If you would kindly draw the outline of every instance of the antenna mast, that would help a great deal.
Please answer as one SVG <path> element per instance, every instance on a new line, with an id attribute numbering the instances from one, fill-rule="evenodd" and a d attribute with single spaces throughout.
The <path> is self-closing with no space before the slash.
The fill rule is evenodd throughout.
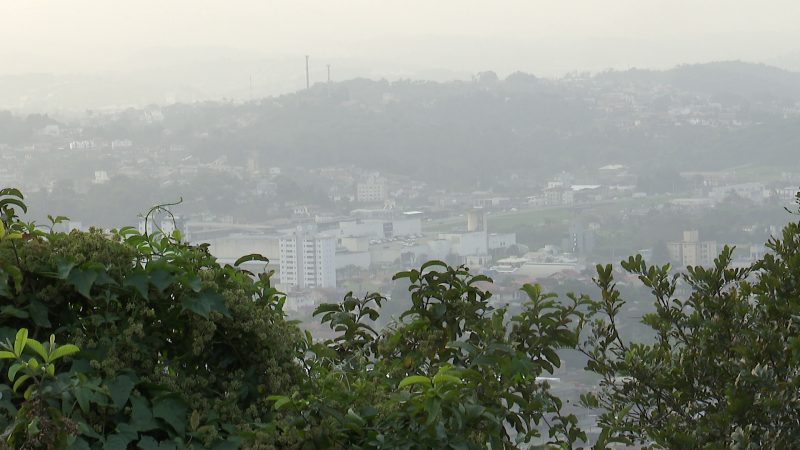
<path id="1" fill-rule="evenodd" d="M 310 86 L 309 69 L 309 55 L 305 55 L 306 63 L 306 86 L 307 90 Z"/>

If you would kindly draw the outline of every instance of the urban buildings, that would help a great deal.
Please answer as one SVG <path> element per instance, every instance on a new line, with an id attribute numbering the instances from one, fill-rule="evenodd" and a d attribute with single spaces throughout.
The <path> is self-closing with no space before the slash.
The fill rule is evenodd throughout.
<path id="1" fill-rule="evenodd" d="M 293 234 L 281 238 L 279 242 L 280 264 L 280 282 L 285 286 L 299 289 L 322 288 L 336 288 L 336 268 L 335 264 L 336 242 L 336 237 L 315 233 L 311 230 L 299 227 Z"/>
<path id="2" fill-rule="evenodd" d="M 713 260 L 718 254 L 716 241 L 699 241 L 699 233 L 697 230 L 683 231 L 683 240 L 679 242 L 671 242 L 667 244 L 668 253 L 671 260 L 681 263 L 684 266 L 707 266 L 713 264 Z"/>
<path id="3" fill-rule="evenodd" d="M 363 203 L 373 203 L 385 201 L 388 197 L 388 191 L 386 181 L 385 179 L 376 174 L 372 174 L 364 181 L 356 184 L 356 201 Z"/>

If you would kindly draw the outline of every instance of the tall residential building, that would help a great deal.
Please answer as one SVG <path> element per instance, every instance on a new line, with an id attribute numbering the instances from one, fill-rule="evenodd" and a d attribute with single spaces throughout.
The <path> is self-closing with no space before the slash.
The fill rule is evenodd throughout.
<path id="1" fill-rule="evenodd" d="M 297 288 L 336 288 L 336 269 L 335 264 L 336 238 L 331 236 L 311 234 L 298 230 L 290 236 L 281 238 L 279 242 L 280 264 L 280 279 L 282 284 Z"/>
<path id="2" fill-rule="evenodd" d="M 485 211 L 481 208 L 473 208 L 467 212 L 467 232 L 488 231 L 487 218 Z"/>
<path id="3" fill-rule="evenodd" d="M 716 241 L 699 241 L 699 233 L 697 230 L 683 231 L 683 240 L 679 242 L 671 242 L 667 244 L 667 247 L 670 258 L 674 261 L 680 262 L 683 266 L 711 266 L 718 254 Z"/>
<path id="4" fill-rule="evenodd" d="M 593 230 L 585 226 L 580 222 L 574 222 L 570 225 L 569 232 L 569 236 L 563 243 L 563 250 L 577 255 L 584 256 L 590 253 L 594 250 L 595 242 L 595 234 Z"/>
<path id="5" fill-rule="evenodd" d="M 383 202 L 388 198 L 388 191 L 386 181 L 385 179 L 375 174 L 368 177 L 365 181 L 356 184 L 356 201 L 366 203 Z"/>

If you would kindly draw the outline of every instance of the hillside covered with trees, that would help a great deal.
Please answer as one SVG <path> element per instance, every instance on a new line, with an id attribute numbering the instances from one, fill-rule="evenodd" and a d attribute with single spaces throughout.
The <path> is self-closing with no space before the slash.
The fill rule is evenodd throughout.
<path id="1" fill-rule="evenodd" d="M 472 81 L 434 82 L 406 80 L 395 81 L 358 79 L 333 83 L 319 83 L 304 91 L 245 102 L 197 102 L 111 112 L 90 112 L 73 123 L 81 132 L 72 139 L 128 139 L 143 147 L 186 147 L 197 160 L 210 162 L 222 157 L 235 164 L 252 159 L 264 167 L 280 166 L 319 167 L 348 164 L 379 171 L 390 167 L 398 173 L 414 174 L 434 186 L 461 187 L 512 176 L 531 177 L 610 164 L 629 164 L 634 172 L 644 174 L 656 167 L 678 170 L 710 170 L 750 163 L 756 151 L 762 164 L 775 166 L 792 160 L 800 139 L 796 131 L 800 122 L 800 74 L 762 65 L 732 62 L 680 66 L 667 71 L 610 71 L 592 75 L 574 74 L 557 80 L 517 72 L 501 80 L 492 72 L 479 73 Z M 7 145 L 35 142 L 43 127 L 59 123 L 50 117 L 37 115 L 21 117 L 0 113 L 0 127 Z"/>

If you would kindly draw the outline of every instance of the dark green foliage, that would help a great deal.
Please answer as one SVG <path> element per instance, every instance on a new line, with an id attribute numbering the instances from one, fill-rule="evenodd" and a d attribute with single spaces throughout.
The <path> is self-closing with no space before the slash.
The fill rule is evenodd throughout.
<path id="1" fill-rule="evenodd" d="M 41 339 L 52 334 L 81 348 L 81 352 L 56 367 L 65 387 L 59 399 L 50 399 L 47 408 L 56 408 L 79 429 L 76 442 L 85 448 L 139 445 L 143 447 L 163 441 L 173 446 L 201 448 L 225 442 L 238 443 L 237 429 L 267 418 L 272 414 L 267 395 L 290 390 L 302 373 L 296 358 L 300 336 L 295 326 L 284 321 L 280 298 L 270 284 L 269 274 L 256 278 L 232 266 L 220 266 L 204 247 L 191 247 L 179 241 L 180 236 L 142 235 L 129 228 L 109 234 L 96 230 L 86 233 L 46 233 L 18 220 L 12 208 L 24 209 L 21 194 L 15 191 L 0 192 L 4 234 L 0 239 L 0 337 L 12 336 L 18 329 L 29 329 L 32 337 Z M 2 405 L 5 424 L 28 402 L 5 396 Z"/>
<path id="2" fill-rule="evenodd" d="M 505 307 L 490 303 L 491 294 L 480 286 L 492 281 L 485 276 L 473 275 L 465 267 L 453 268 L 440 261 L 430 261 L 417 270 L 399 273 L 395 277 L 409 280 L 412 305 L 398 320 L 379 333 L 370 327 L 385 299 L 377 294 L 358 299 L 349 293 L 341 304 L 323 304 L 315 312 L 340 335 L 331 340 L 309 345 L 305 362 L 311 376 L 303 390 L 289 397 L 274 396 L 275 407 L 287 415 L 274 431 L 285 436 L 295 436 L 297 449 L 311 442 L 317 447 L 377 449 L 454 448 L 519 448 L 532 443 L 568 446 L 587 438 L 576 426 L 576 417 L 561 414 L 561 401 L 550 393 L 547 384 L 536 379 L 561 364 L 556 349 L 577 345 L 576 323 L 583 320 L 581 308 L 588 300 L 575 298 L 564 304 L 541 292 L 536 284 L 523 287 L 529 298 L 520 314 L 512 316 Z M 550 433 L 540 436 L 539 424 Z"/>
<path id="3" fill-rule="evenodd" d="M 800 324 L 800 223 L 790 223 L 784 228 L 782 236 L 771 239 L 767 245 L 772 252 L 748 268 L 731 267 L 732 249 L 725 247 L 711 268 L 689 267 L 686 274 L 671 274 L 668 266 L 649 266 L 638 256 L 622 262 L 625 270 L 638 276 L 642 283 L 652 289 L 657 311 L 642 318 L 653 331 L 656 340 L 651 343 L 624 342 L 620 337 L 615 319 L 624 301 L 615 286 L 610 266 L 598 266 L 598 282 L 603 298 L 593 304 L 597 314 L 588 338 L 582 347 L 589 357 L 588 368 L 603 376 L 603 388 L 593 401 L 606 410 L 601 417 L 602 437 L 614 441 L 653 443 L 666 448 L 795 448 L 800 439 Z M 681 285 L 691 288 L 691 294 L 685 299 L 676 298 L 676 288 Z"/>

